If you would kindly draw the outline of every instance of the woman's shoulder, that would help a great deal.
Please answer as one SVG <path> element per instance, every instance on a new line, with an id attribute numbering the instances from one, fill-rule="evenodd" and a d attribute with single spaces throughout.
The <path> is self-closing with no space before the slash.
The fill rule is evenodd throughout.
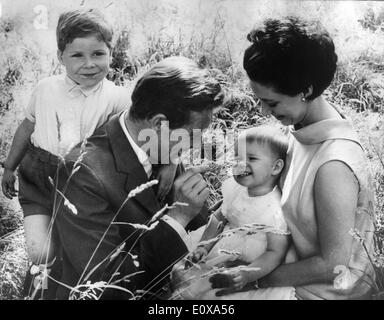
<path id="1" fill-rule="evenodd" d="M 326 184 L 339 185 L 339 189 L 343 189 L 343 183 L 351 184 L 351 172 L 358 183 L 359 192 L 358 199 L 358 206 L 363 207 L 372 211 L 373 195 L 373 188 L 372 171 L 362 146 L 356 142 L 349 140 L 335 140 L 329 142 L 325 150 L 319 158 L 316 168 L 316 181 L 326 181 Z"/>
<path id="2" fill-rule="evenodd" d="M 367 170 L 368 164 L 366 156 L 363 148 L 361 144 L 357 141 L 350 140 L 346 139 L 336 139 L 325 142 L 323 146 L 319 151 L 315 159 L 318 167 L 320 167 L 332 161 L 339 161 L 343 163 L 356 173 L 362 170 Z"/>

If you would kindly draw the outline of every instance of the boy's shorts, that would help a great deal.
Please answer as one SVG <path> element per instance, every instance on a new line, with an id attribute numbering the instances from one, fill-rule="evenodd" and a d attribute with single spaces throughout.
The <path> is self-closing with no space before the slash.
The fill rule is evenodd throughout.
<path id="1" fill-rule="evenodd" d="M 18 175 L 19 181 L 19 201 L 23 211 L 24 217 L 34 215 L 45 215 L 52 216 L 52 198 L 53 186 L 50 181 L 49 176 L 54 182 L 59 162 L 59 158 L 47 151 L 29 144 L 28 150 L 19 167 Z"/>

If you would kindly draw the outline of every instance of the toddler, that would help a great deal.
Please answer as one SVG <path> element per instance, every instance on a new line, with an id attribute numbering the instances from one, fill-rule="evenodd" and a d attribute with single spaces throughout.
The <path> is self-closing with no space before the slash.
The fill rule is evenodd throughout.
<path id="1" fill-rule="evenodd" d="M 193 239 L 199 239 L 196 250 L 187 257 L 187 261 L 182 261 L 175 266 L 173 273 L 174 298 L 189 299 L 219 299 L 220 291 L 215 288 L 226 288 L 235 293 L 221 296 L 225 299 L 294 299 L 294 287 L 280 288 L 257 289 L 257 280 L 274 270 L 285 259 L 289 242 L 289 232 L 281 208 L 281 192 L 278 186 L 279 178 L 284 166 L 288 145 L 287 139 L 279 129 L 269 126 L 262 126 L 248 129 L 239 136 L 237 151 L 238 162 L 233 168 L 233 176 L 224 182 L 222 188 L 223 202 L 220 208 L 211 217 L 207 225 L 190 234 Z"/>

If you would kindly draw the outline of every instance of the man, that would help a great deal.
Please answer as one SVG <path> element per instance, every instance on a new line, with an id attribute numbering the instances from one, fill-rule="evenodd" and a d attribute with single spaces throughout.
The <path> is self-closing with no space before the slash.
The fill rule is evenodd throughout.
<path id="1" fill-rule="evenodd" d="M 188 251 L 186 240 L 186 228 L 192 224 L 196 227 L 205 223 L 207 217 L 200 214 L 210 191 L 197 168 L 181 172 L 179 167 L 173 190 L 167 197 L 167 203 L 179 202 L 188 204 L 174 206 L 166 211 L 164 217 L 146 231 L 141 225 L 146 225 L 161 208 L 152 188 L 148 188 L 132 198 L 127 198 L 130 191 L 149 181 L 157 163 L 174 162 L 179 153 L 174 137 L 186 132 L 191 136 L 195 129 L 203 130 L 210 124 L 213 109 L 222 104 L 223 96 L 220 85 L 192 61 L 182 57 L 166 58 L 154 66 L 138 81 L 132 95 L 132 104 L 129 110 L 114 117 L 95 133 L 84 145 L 75 147 L 66 157 L 65 167 L 61 168 L 58 176 L 56 228 L 62 247 L 62 274 L 56 296 L 59 300 L 68 298 L 72 287 L 74 295 L 89 297 L 94 294 L 103 298 L 131 298 L 130 293 L 138 289 L 156 293 L 173 264 Z M 89 280 L 93 284 L 99 282 L 100 289 L 90 290 L 89 284 L 82 287 Z M 115 290 L 105 288 L 106 283 L 121 287 Z"/>

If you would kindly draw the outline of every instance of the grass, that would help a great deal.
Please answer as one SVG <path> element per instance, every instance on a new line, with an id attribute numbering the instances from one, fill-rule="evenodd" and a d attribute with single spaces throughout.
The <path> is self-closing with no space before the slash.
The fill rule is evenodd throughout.
<path id="1" fill-rule="evenodd" d="M 326 92 L 328 100 L 342 107 L 352 121 L 362 141 L 373 173 L 377 205 L 376 212 L 377 222 L 376 235 L 376 259 L 379 272 L 384 272 L 384 112 L 383 39 L 384 6 L 379 3 L 374 5 L 359 3 L 358 15 L 348 16 L 341 2 L 305 2 L 288 7 L 271 6 L 265 1 L 259 1 L 256 7 L 244 2 L 243 8 L 234 8 L 229 1 L 223 1 L 219 4 L 207 1 L 198 8 L 197 1 L 181 1 L 181 5 L 171 4 L 158 7 L 155 1 L 143 1 L 138 4 L 127 3 L 113 5 L 105 11 L 115 19 L 117 37 L 112 68 L 109 78 L 118 84 L 131 87 L 139 75 L 160 59 L 173 55 L 182 55 L 192 58 L 202 66 L 211 68 L 214 75 L 231 94 L 223 109 L 215 117 L 211 131 L 206 134 L 205 141 L 211 141 L 217 131 L 245 128 L 273 120 L 262 117 L 247 84 L 247 80 L 241 67 L 241 56 L 246 45 L 245 34 L 252 26 L 250 17 L 262 19 L 273 14 L 280 15 L 285 12 L 292 12 L 321 18 L 334 37 L 340 63 L 334 82 Z M 0 161 L 4 160 L 9 149 L 15 129 L 23 117 L 23 108 L 27 104 L 30 92 L 38 80 L 50 74 L 61 72 L 52 49 L 49 53 L 43 45 L 34 41 L 35 35 L 21 15 L 1 17 L 0 24 L 0 41 L 5 44 L 0 50 Z M 17 200 L 8 201 L 0 194 L 0 299 L 19 299 L 27 261 L 23 233 L 22 216 Z M 215 203 L 220 197 L 220 186 L 227 173 L 225 168 L 208 173 L 206 177 L 211 189 L 210 204 Z M 379 275 L 378 283 L 384 291 L 384 276 Z M 222 154 L 221 148 L 216 148 L 217 156 Z M 106 5 L 108 1 L 99 1 L 100 6 Z M 78 1 L 72 0 L 71 4 L 78 5 Z"/>

